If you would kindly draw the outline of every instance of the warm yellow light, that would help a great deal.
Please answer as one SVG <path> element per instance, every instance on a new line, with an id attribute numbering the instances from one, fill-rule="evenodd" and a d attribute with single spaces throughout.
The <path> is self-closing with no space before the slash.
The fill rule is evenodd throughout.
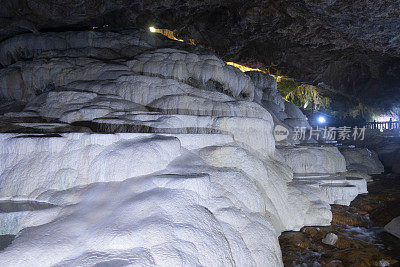
<path id="1" fill-rule="evenodd" d="M 239 63 L 229 62 L 224 62 L 228 65 L 234 66 L 235 67 L 239 69 L 243 72 L 252 71 L 258 71 L 266 73 L 268 72 L 267 71 L 259 69 L 253 68 L 238 64 Z M 282 76 L 279 76 L 267 73 L 276 79 L 275 80 L 280 83 Z"/>
<path id="2" fill-rule="evenodd" d="M 169 38 L 170 39 L 175 40 L 180 42 L 184 42 L 184 40 L 176 38 L 174 35 L 174 32 L 170 30 L 166 29 L 159 29 L 152 27 L 150 27 L 150 31 L 153 32 L 159 33 Z"/>
<path id="3" fill-rule="evenodd" d="M 239 69 L 243 72 L 250 71 L 255 71 L 266 72 L 261 70 L 241 65 L 237 63 L 231 62 L 224 62 L 228 65 L 234 66 L 235 67 Z"/>
<path id="4" fill-rule="evenodd" d="M 156 32 L 161 34 L 169 38 L 170 39 L 182 42 L 184 42 L 184 40 L 176 38 L 173 31 L 166 29 L 157 29 L 151 26 L 152 27 L 149 27 L 150 32 Z M 234 66 L 235 67 L 239 69 L 243 72 L 252 71 L 258 71 L 266 73 L 269 73 L 265 70 L 260 70 L 262 69 L 248 67 L 234 62 L 224 62 L 228 65 Z M 193 39 L 191 39 L 187 40 L 188 43 L 195 46 L 197 42 Z M 277 82 L 279 82 L 280 81 L 282 76 L 278 76 L 270 74 L 268 74 L 274 77 Z"/>
<path id="5" fill-rule="evenodd" d="M 283 76 L 278 76 L 270 74 L 270 75 L 274 77 L 277 82 L 280 82 L 281 81 Z"/>

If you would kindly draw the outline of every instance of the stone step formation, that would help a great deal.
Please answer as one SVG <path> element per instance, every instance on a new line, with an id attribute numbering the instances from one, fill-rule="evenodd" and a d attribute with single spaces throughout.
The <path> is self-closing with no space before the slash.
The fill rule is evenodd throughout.
<path id="1" fill-rule="evenodd" d="M 366 180 L 346 175 L 346 160 L 336 147 L 300 146 L 294 142 L 280 142 L 278 149 L 271 130 L 279 123 L 291 131 L 297 126 L 309 127 L 307 119 L 295 105 L 284 101 L 277 91 L 275 79 L 264 73 L 245 73 L 225 63 L 205 48 L 190 46 L 139 30 L 106 32 L 94 31 L 23 34 L 0 43 L 0 96 L 2 100 L 0 127 L 0 199 L 7 201 L 19 201 L 47 204 L 45 209 L 10 210 L 0 213 L 1 234 L 17 235 L 13 243 L 0 253 L 0 262 L 2 266 L 37 265 L 72 265 L 87 266 L 97 264 L 124 265 L 128 264 L 174 266 L 192 265 L 215 266 L 283 266 L 278 237 L 282 231 L 297 230 L 306 225 L 329 225 L 332 218 L 329 204 L 349 204 L 357 194 L 366 193 Z"/>

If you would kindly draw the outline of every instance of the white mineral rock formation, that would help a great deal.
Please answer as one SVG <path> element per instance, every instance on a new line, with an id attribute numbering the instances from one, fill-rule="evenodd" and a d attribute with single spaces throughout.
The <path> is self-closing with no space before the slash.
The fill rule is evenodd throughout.
<path id="1" fill-rule="evenodd" d="M 273 76 L 257 71 L 250 71 L 245 73 L 252 79 L 254 86 L 254 102 L 258 103 L 266 109 L 272 116 L 275 125 L 279 124 L 289 130 L 290 134 L 288 138 L 277 144 L 284 145 L 298 143 L 301 141 L 293 139 L 293 131 L 296 127 L 300 128 L 301 127 L 309 128 L 311 127 L 306 117 L 297 106 L 283 99 L 277 88 L 277 83 Z M 313 138 L 312 140 L 306 140 L 306 142 L 316 142 Z"/>
<path id="2" fill-rule="evenodd" d="M 344 148 L 340 150 L 346 161 L 347 170 L 350 171 L 369 174 L 379 174 L 384 172 L 384 168 L 378 157 L 377 153 L 373 151 L 366 148 Z"/>
<path id="3" fill-rule="evenodd" d="M 36 208 L 12 208 L 0 213 L 0 234 L 18 234 L 12 244 L 0 253 L 0 266 L 91 266 L 95 265 L 218 266 L 283 266 L 278 237 L 284 230 L 298 230 L 305 225 L 329 225 L 332 218 L 329 204 L 348 204 L 357 194 L 366 192 L 365 180 L 337 175 L 347 170 L 344 158 L 335 147 L 288 146 L 276 149 L 272 131 L 276 123 L 291 127 L 308 125 L 306 118 L 297 107 L 284 101 L 277 92 L 275 80 L 265 74 L 241 72 L 205 50 L 166 40 L 138 30 L 119 32 L 98 31 L 31 34 L 16 36 L 0 44 L 0 97 L 11 103 L 20 103 L 24 108 L 15 108 L 0 117 L 0 204 L 15 207 L 28 203 Z"/>
<path id="4" fill-rule="evenodd" d="M 271 76 L 262 72 L 256 71 L 250 71 L 245 73 L 252 79 L 255 89 L 254 97 L 254 101 L 262 105 L 276 105 L 280 111 L 284 111 L 285 107 L 284 100 L 280 94 L 277 89 L 277 83 L 275 79 Z"/>
<path id="5" fill-rule="evenodd" d="M 0 65 L 7 66 L 22 59 L 60 57 L 64 56 L 81 57 L 91 56 L 106 59 L 115 59 L 133 56 L 149 49 L 160 46 L 165 45 L 165 40 L 161 41 L 153 35 L 151 35 L 139 30 L 127 30 L 116 33 L 116 32 L 87 31 L 77 32 L 43 33 L 39 35 L 31 34 L 24 34 L 15 36 L 5 41 L 0 44 Z"/>
<path id="6" fill-rule="evenodd" d="M 346 172 L 346 164 L 345 160 L 343 156 L 336 147 L 324 147 L 302 146 L 293 148 L 291 147 L 282 147 L 277 150 L 278 156 L 281 157 L 284 162 L 291 167 L 292 171 L 296 173 L 329 173 Z"/>
<path id="7" fill-rule="evenodd" d="M 134 72 L 155 76 L 160 76 L 164 78 L 171 78 L 197 85 L 204 86 L 206 90 L 211 88 L 215 90 L 219 90 L 239 99 L 244 99 L 253 100 L 254 96 L 254 85 L 249 77 L 236 68 L 225 64 L 222 60 L 212 55 L 199 55 L 175 49 L 160 49 L 147 53 L 142 53 L 132 60 L 126 63 Z"/>
<path id="8" fill-rule="evenodd" d="M 331 175 L 333 174 L 305 173 L 296 173 L 293 180 L 291 184 L 299 188 L 307 188 L 307 190 L 313 189 L 313 190 L 317 189 L 318 198 L 330 204 L 349 205 L 352 200 L 360 193 L 367 193 L 367 187 L 366 180 L 362 178 L 356 177 L 347 177 L 337 174 Z"/>

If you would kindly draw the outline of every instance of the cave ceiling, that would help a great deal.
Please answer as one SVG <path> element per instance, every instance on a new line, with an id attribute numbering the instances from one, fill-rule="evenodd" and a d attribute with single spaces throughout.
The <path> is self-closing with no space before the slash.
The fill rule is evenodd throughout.
<path id="1" fill-rule="evenodd" d="M 100 30 L 133 27 L 154 27 L 174 30 L 177 36 L 183 39 L 195 39 L 202 45 L 212 50 L 227 61 L 232 61 L 258 68 L 266 68 L 272 73 L 294 78 L 301 83 L 313 84 L 346 96 L 360 100 L 369 105 L 389 106 L 400 99 L 400 0 L 319 0 L 235 1 L 175 1 L 81 0 L 63 0 L 59 1 L 37 0 L 0 0 L 0 41 L 22 33 L 89 29 L 96 26 Z"/>

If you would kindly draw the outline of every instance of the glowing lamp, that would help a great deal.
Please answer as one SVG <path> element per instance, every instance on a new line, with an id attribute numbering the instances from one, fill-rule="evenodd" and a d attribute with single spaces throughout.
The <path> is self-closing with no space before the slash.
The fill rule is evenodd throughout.
<path id="1" fill-rule="evenodd" d="M 317 119 L 318 123 L 322 124 L 326 123 L 326 118 L 323 116 L 319 116 Z"/>
<path id="2" fill-rule="evenodd" d="M 149 26 L 149 31 L 152 32 L 156 32 L 156 27 L 155 29 L 152 25 L 150 28 Z"/>

